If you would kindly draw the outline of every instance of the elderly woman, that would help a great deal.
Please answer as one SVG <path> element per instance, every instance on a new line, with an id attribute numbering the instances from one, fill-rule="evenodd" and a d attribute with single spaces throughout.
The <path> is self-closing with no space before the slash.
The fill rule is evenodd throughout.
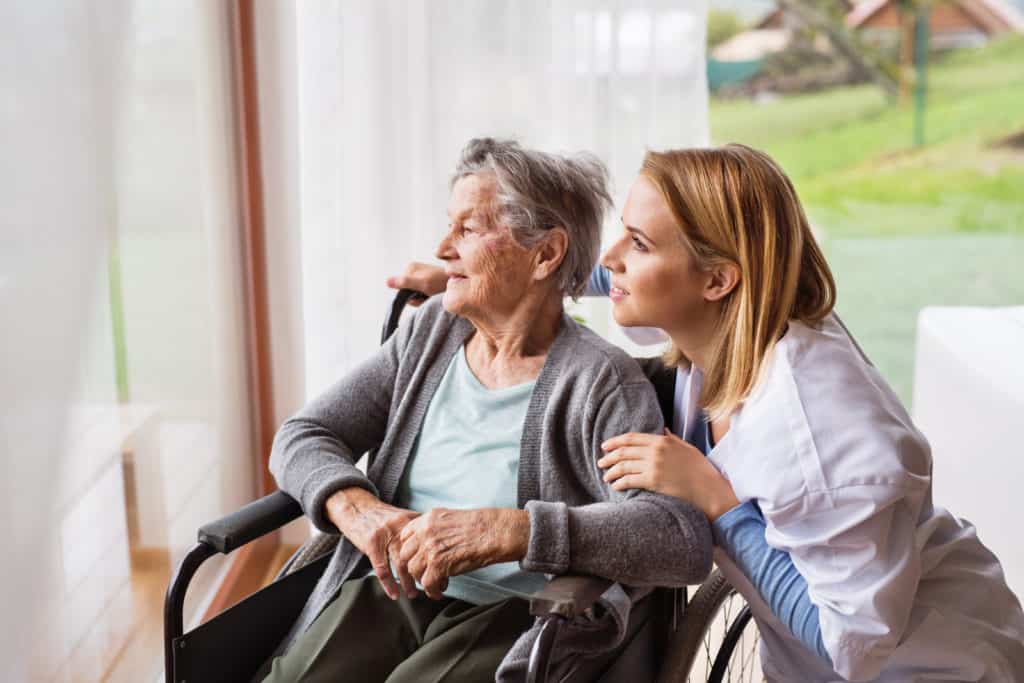
<path id="1" fill-rule="evenodd" d="M 603 482 L 597 464 L 603 440 L 628 431 L 659 433 L 664 426 L 656 395 L 636 362 L 566 316 L 562 298 L 581 294 L 597 256 L 601 221 L 609 202 L 604 167 L 590 158 L 564 158 L 521 148 L 517 143 L 480 139 L 466 146 L 451 186 L 448 230 L 437 249 L 449 277 L 445 295 L 431 299 L 373 356 L 282 426 L 275 440 L 270 466 L 281 488 L 296 498 L 319 530 L 344 536 L 283 648 L 285 654 L 268 663 L 266 681 L 469 681 L 522 679 L 533 632 L 526 598 L 552 574 L 588 573 L 616 581 L 593 620 L 568 629 L 553 655 L 554 671 L 576 671 L 577 680 L 594 680 L 628 638 L 652 586 L 679 586 L 700 581 L 710 568 L 711 536 L 707 520 L 687 502 L 651 492 L 616 493 Z M 371 461 L 365 476 L 354 464 L 368 450 Z"/>

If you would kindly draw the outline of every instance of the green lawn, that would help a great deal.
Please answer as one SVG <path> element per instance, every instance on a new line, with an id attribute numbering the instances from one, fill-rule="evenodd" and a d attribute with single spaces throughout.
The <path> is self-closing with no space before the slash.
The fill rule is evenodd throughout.
<path id="1" fill-rule="evenodd" d="M 911 398 L 915 326 L 918 311 L 925 305 L 1024 305 L 1024 150 L 995 145 L 999 141 L 1024 130 L 1024 36 L 1013 36 L 978 50 L 963 51 L 947 56 L 930 68 L 925 147 L 912 147 L 912 109 L 888 102 L 874 86 L 859 86 L 785 98 L 762 104 L 744 100 L 712 101 L 710 115 L 714 142 L 738 141 L 766 150 L 781 163 L 794 182 L 816 230 L 821 234 L 839 285 L 838 309 L 905 401 Z"/>
<path id="2" fill-rule="evenodd" d="M 1002 234 L 974 235 L 934 235 L 827 239 L 824 246 L 838 283 L 837 310 L 883 375 L 908 405 L 912 395 L 913 358 L 917 313 L 925 305 L 960 306 L 1024 305 L 1024 236 Z"/>

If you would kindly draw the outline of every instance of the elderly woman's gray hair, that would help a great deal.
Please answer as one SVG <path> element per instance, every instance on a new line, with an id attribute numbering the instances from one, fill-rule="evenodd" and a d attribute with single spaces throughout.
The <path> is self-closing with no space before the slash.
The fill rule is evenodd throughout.
<path id="1" fill-rule="evenodd" d="M 561 227 L 569 234 L 567 252 L 557 272 L 558 284 L 564 295 L 575 297 L 581 296 L 599 255 L 601 230 L 605 213 L 612 203 L 608 190 L 608 171 L 594 155 L 584 154 L 566 157 L 523 148 L 516 141 L 481 138 L 471 140 L 463 150 L 451 186 L 467 175 L 489 174 L 494 176 L 497 187 L 495 217 L 510 229 L 513 238 L 525 248 L 531 248 L 544 239 L 550 230 Z"/>

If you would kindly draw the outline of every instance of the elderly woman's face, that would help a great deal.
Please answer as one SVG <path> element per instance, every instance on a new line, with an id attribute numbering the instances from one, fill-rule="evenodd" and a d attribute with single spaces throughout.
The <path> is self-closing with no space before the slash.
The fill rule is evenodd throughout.
<path id="1" fill-rule="evenodd" d="M 448 206 L 449 227 L 437 250 L 437 256 L 446 262 L 445 269 L 449 277 L 443 305 L 450 312 L 470 318 L 491 318 L 512 311 L 532 282 L 532 251 L 524 248 L 515 241 L 507 227 L 497 222 L 493 210 L 497 191 L 494 179 L 487 176 L 470 175 L 459 179 L 452 189 Z"/>

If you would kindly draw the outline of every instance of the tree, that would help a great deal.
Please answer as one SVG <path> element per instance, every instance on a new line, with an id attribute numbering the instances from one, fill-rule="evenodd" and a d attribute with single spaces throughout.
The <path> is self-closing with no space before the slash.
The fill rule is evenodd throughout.
<path id="1" fill-rule="evenodd" d="M 865 78 L 874 82 L 891 98 L 895 98 L 899 91 L 897 76 L 897 67 L 863 43 L 857 35 L 846 27 L 845 18 L 845 9 L 842 3 L 834 0 L 778 0 L 779 6 L 810 28 L 819 31 L 827 37 L 838 53 L 845 60 Z"/>
<path id="2" fill-rule="evenodd" d="M 712 9 L 708 12 L 707 23 L 707 46 L 709 50 L 723 43 L 744 30 L 744 24 L 735 12 Z"/>

